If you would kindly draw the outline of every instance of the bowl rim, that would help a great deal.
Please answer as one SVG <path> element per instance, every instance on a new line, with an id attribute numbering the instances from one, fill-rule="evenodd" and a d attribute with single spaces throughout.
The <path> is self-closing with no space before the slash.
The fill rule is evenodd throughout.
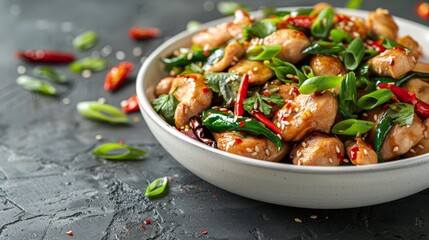
<path id="1" fill-rule="evenodd" d="M 175 35 L 157 47 L 145 60 L 138 72 L 136 84 L 136 89 L 140 110 L 144 113 L 161 128 L 179 140 L 184 141 L 194 146 L 218 155 L 236 163 L 254 166 L 255 167 L 280 171 L 285 172 L 295 172 L 307 174 L 358 174 L 372 172 L 390 171 L 400 168 L 406 168 L 415 167 L 429 163 L 429 153 L 408 158 L 375 164 L 359 166 L 354 165 L 346 166 L 299 166 L 292 164 L 277 162 L 270 162 L 242 156 L 230 153 L 208 146 L 189 137 L 177 131 L 175 127 L 171 126 L 162 119 L 154 110 L 151 105 L 144 88 L 144 77 L 147 70 L 154 61 L 159 61 L 159 55 L 167 48 L 175 43 L 179 40 L 188 38 L 200 30 L 223 22 L 230 21 L 233 17 L 225 17 L 203 23 L 197 31 L 191 31 L 185 30 Z M 338 8 L 334 8 L 339 12 L 350 15 L 361 16 L 370 12 L 365 10 Z M 419 28 L 425 29 L 429 32 L 429 27 L 413 21 L 399 17 L 394 16 L 394 19 L 401 24 L 410 24 L 415 25 Z M 292 7 L 287 7 L 277 8 L 280 10 L 292 10 L 308 6 L 296 6 Z M 250 13 L 254 16 L 259 16 L 260 10 Z"/>

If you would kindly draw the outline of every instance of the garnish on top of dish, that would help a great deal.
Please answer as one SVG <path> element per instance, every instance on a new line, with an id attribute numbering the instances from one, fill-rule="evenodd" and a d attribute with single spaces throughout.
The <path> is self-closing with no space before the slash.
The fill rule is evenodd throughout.
<path id="1" fill-rule="evenodd" d="M 236 10 L 234 20 L 195 33 L 192 38 L 192 46 L 175 50 L 170 57 L 161 59 L 168 72 L 168 76 L 160 80 L 155 90 L 156 99 L 151 102 L 154 108 L 168 123 L 193 139 L 227 152 L 260 160 L 317 166 L 366 165 L 419 155 L 429 152 L 428 130 L 429 126 L 429 83 L 425 79 L 429 78 L 429 74 L 413 71 L 422 52 L 418 43 L 412 36 L 398 36 L 398 27 L 388 11 L 380 8 L 370 13 L 365 19 L 336 12 L 333 7 L 325 3 L 319 3 L 312 7 L 288 11 L 277 11 L 265 12 L 263 17 L 256 19 L 244 10 Z"/>

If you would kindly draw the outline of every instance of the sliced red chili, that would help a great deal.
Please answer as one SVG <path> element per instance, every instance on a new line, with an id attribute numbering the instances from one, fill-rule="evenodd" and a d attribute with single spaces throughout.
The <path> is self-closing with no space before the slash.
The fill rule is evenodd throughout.
<path id="1" fill-rule="evenodd" d="M 353 146 L 350 150 L 350 156 L 351 160 L 356 160 L 357 156 L 357 151 L 358 153 L 359 149 L 357 145 L 355 146 Z"/>
<path id="2" fill-rule="evenodd" d="M 116 89 L 120 87 L 125 81 L 125 80 L 131 72 L 132 71 L 134 67 L 133 63 L 129 62 L 122 62 L 117 65 L 109 70 L 105 78 L 104 89 L 107 91 L 111 91 Z"/>
<path id="3" fill-rule="evenodd" d="M 282 135 L 282 131 L 272 122 L 261 112 L 257 111 L 252 111 L 251 114 L 253 117 L 262 123 L 268 128 L 274 132 L 274 133 Z"/>
<path id="4" fill-rule="evenodd" d="M 428 20 L 429 18 L 429 3 L 427 2 L 419 2 L 416 7 L 416 11 L 418 16 L 423 19 Z"/>
<path id="5" fill-rule="evenodd" d="M 315 17 L 305 16 L 297 16 L 295 17 L 290 17 L 285 20 L 285 23 L 296 27 L 306 28 L 310 28 L 313 22 L 314 18 Z"/>
<path id="6" fill-rule="evenodd" d="M 160 35 L 160 31 L 158 28 L 148 27 L 131 27 L 129 30 L 128 34 L 130 38 L 138 40 L 149 38 L 153 38 L 161 36 Z"/>
<path id="7" fill-rule="evenodd" d="M 134 112 L 139 111 L 139 107 L 138 102 L 137 95 L 134 94 L 134 95 L 129 98 L 128 99 L 123 101 L 122 106 L 123 111 L 127 113 L 131 113 Z"/>
<path id="8" fill-rule="evenodd" d="M 234 105 L 234 115 L 238 116 L 242 116 L 243 115 L 245 111 L 244 108 L 243 103 L 247 96 L 247 92 L 249 83 L 248 84 L 249 78 L 248 74 L 244 74 L 241 81 L 237 95 L 236 101 Z"/>
<path id="9" fill-rule="evenodd" d="M 17 51 L 15 55 L 19 59 L 26 61 L 38 63 L 67 63 L 71 62 L 75 60 L 75 58 L 74 54 L 67 52 L 48 50 L 26 50 L 24 51 Z"/>

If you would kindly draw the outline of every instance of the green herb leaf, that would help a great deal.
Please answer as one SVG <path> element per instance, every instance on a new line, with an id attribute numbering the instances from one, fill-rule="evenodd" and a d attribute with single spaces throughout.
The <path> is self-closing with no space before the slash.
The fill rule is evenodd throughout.
<path id="1" fill-rule="evenodd" d="M 156 112 L 163 116 L 166 121 L 171 125 L 175 125 L 174 116 L 176 108 L 179 102 L 177 98 L 174 96 L 174 92 L 170 94 L 163 94 L 151 102 L 153 107 Z"/>
<path id="2" fill-rule="evenodd" d="M 246 58 L 253 61 L 262 60 L 268 60 L 274 57 L 280 52 L 281 48 L 281 46 L 277 45 L 266 46 L 258 45 L 260 46 L 255 46 L 249 49 L 246 54 Z"/>
<path id="3" fill-rule="evenodd" d="M 300 9 L 292 10 L 290 13 L 291 17 L 302 16 L 309 16 L 314 10 L 314 8 L 298 8 Z"/>
<path id="4" fill-rule="evenodd" d="M 33 71 L 36 76 L 47 78 L 57 83 L 67 83 L 68 81 L 65 75 L 57 71 L 53 68 L 48 66 L 37 66 Z"/>
<path id="5" fill-rule="evenodd" d="M 346 119 L 335 124 L 332 129 L 332 133 L 337 134 L 343 135 L 354 136 L 358 134 L 358 133 L 363 134 L 371 130 L 374 125 L 374 123 L 370 121 L 361 120 L 355 119 Z"/>
<path id="6" fill-rule="evenodd" d="M 310 54 L 317 55 L 315 54 L 334 55 L 338 54 L 346 49 L 343 44 L 341 43 L 335 43 L 331 42 L 319 41 L 310 46 L 302 51 L 302 53 L 306 54 Z"/>
<path id="7" fill-rule="evenodd" d="M 16 83 L 20 86 L 29 91 L 30 91 L 52 96 L 57 94 L 57 92 L 54 86 L 45 81 L 38 79 L 32 77 L 27 75 L 22 75 L 17 78 Z"/>
<path id="8" fill-rule="evenodd" d="M 348 43 L 352 41 L 351 37 L 345 32 L 339 29 L 335 29 L 335 28 L 330 31 L 329 38 L 335 43 L 347 42 Z"/>
<path id="9" fill-rule="evenodd" d="M 87 57 L 80 59 L 70 64 L 69 69 L 73 72 L 81 72 L 85 70 L 97 71 L 101 71 L 105 69 L 107 65 L 107 61 L 105 59 L 97 57 Z"/>
<path id="10" fill-rule="evenodd" d="M 274 104 L 280 107 L 284 105 L 284 101 L 282 97 L 278 95 L 273 95 L 269 96 L 261 95 L 257 92 L 256 91 L 255 95 L 249 98 L 245 99 L 243 103 L 244 105 L 244 109 L 249 112 L 253 111 L 256 105 L 258 111 L 259 109 L 264 115 L 268 115 L 270 114 L 272 110 L 272 106 L 269 104 Z"/>
<path id="11" fill-rule="evenodd" d="M 267 21 L 265 22 L 258 21 L 260 22 L 255 22 L 251 25 L 249 26 L 245 26 L 243 29 L 243 37 L 248 40 L 253 36 L 260 37 L 258 38 L 263 38 L 273 33 L 277 30 L 275 23 Z"/>
<path id="12" fill-rule="evenodd" d="M 334 11 L 332 7 L 326 7 L 319 13 L 316 19 L 312 24 L 310 29 L 313 36 L 320 38 L 324 38 L 327 37 L 331 29 L 333 22 L 334 15 Z"/>
<path id="13" fill-rule="evenodd" d="M 202 74 L 203 73 L 203 69 L 199 65 L 195 63 L 192 63 L 190 64 L 186 66 L 185 65 L 185 70 L 181 73 L 182 75 L 192 73 L 198 73 Z"/>
<path id="14" fill-rule="evenodd" d="M 353 9 L 357 9 L 361 7 L 363 1 L 361 0 L 348 0 L 348 1 L 345 6 L 346 8 Z"/>
<path id="15" fill-rule="evenodd" d="M 106 143 L 93 150 L 92 153 L 93 155 L 109 160 L 137 160 L 146 155 L 147 153 L 146 151 L 133 147 L 124 144 L 116 143 Z"/>
<path id="16" fill-rule="evenodd" d="M 227 106 L 231 106 L 236 97 L 241 80 L 240 76 L 236 73 L 231 73 L 220 72 L 216 73 L 209 73 L 204 76 L 207 84 L 209 88 L 218 93 L 222 96 L 225 102 L 224 105 Z"/>
<path id="17" fill-rule="evenodd" d="M 275 57 L 268 61 L 264 61 L 264 64 L 269 67 L 269 68 L 275 72 L 277 78 L 283 82 L 288 83 L 292 83 L 297 82 L 288 77 L 289 74 L 293 76 L 296 76 L 299 84 L 301 84 L 306 78 L 306 76 L 298 69 L 292 64 L 288 62 L 283 61 Z"/>
<path id="18" fill-rule="evenodd" d="M 107 122 L 112 123 L 129 123 L 129 119 L 127 115 L 120 109 L 114 106 L 107 104 L 102 104 L 95 101 L 85 101 L 77 103 L 77 109 L 80 114 L 85 117 L 90 119 Z"/>
<path id="19" fill-rule="evenodd" d="M 96 32 L 92 31 L 88 31 L 79 35 L 73 39 L 72 44 L 75 49 L 80 51 L 84 51 L 89 49 L 93 47 L 96 44 L 97 40 L 97 36 Z"/>
<path id="20" fill-rule="evenodd" d="M 166 177 L 161 177 L 163 178 L 159 178 L 150 183 L 146 189 L 145 194 L 145 196 L 150 198 L 155 197 L 157 197 L 164 193 L 168 184 L 168 178 Z"/>
<path id="21" fill-rule="evenodd" d="M 332 88 L 338 87 L 340 85 L 344 78 L 344 76 L 315 76 L 304 81 L 304 82 L 298 89 L 300 93 L 307 94 L 318 92 Z"/>
<path id="22" fill-rule="evenodd" d="M 356 38 L 349 44 L 344 53 L 343 57 L 343 61 L 346 68 L 350 70 L 354 70 L 358 67 L 362 60 L 364 56 L 364 51 L 365 47 L 363 42 L 360 38 Z"/>
<path id="23" fill-rule="evenodd" d="M 394 103 L 389 105 L 389 108 L 387 112 L 388 116 L 393 119 L 393 122 L 399 124 L 397 125 L 402 126 L 406 125 L 409 126 L 412 124 L 414 116 L 414 107 L 412 104 L 404 103 Z"/>
<path id="24" fill-rule="evenodd" d="M 206 63 L 204 64 L 202 68 L 203 70 L 207 70 L 214 64 L 223 58 L 224 54 L 224 48 L 220 48 L 216 50 L 208 57 L 208 58 Z"/>

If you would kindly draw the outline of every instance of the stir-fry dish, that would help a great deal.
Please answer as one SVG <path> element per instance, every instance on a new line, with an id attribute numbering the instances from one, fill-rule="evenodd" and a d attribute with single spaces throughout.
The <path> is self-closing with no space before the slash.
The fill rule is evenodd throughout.
<path id="1" fill-rule="evenodd" d="M 255 18 L 245 11 L 236 9 L 234 20 L 194 33 L 191 46 L 175 50 L 171 56 L 161 59 L 167 70 L 168 76 L 160 80 L 155 89 L 155 98 L 152 102 L 154 109 L 171 125 L 191 138 L 223 151 L 260 160 L 316 166 L 366 165 L 415 156 L 429 152 L 428 130 L 429 126 L 429 74 L 413 70 L 422 54 L 419 44 L 412 36 L 398 36 L 398 26 L 387 10 L 381 8 L 371 12 L 364 18 L 341 14 L 328 4 L 321 3 L 312 7 L 288 11 L 264 11 L 264 16 Z"/>

